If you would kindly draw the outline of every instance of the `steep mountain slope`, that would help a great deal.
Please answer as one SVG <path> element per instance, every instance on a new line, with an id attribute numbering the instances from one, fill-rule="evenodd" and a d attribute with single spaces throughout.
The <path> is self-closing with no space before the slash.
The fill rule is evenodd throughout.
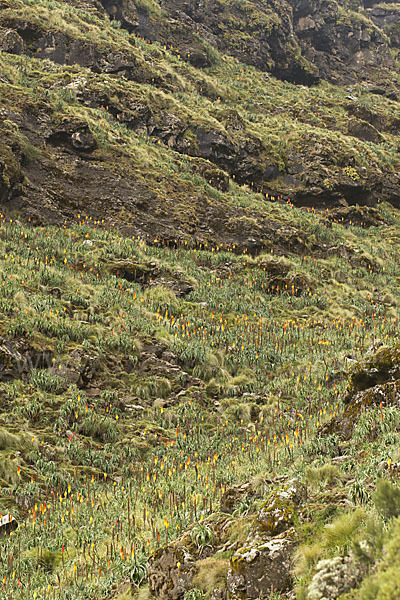
<path id="1" fill-rule="evenodd" d="M 81 211 L 131 225 L 132 231 L 149 234 L 157 223 L 158 235 L 168 238 L 194 236 L 200 240 L 226 241 L 223 231 L 236 243 L 255 236 L 258 244 L 270 235 L 268 224 L 268 200 L 272 197 L 326 209 L 345 204 L 373 205 L 385 199 L 398 206 L 400 194 L 398 173 L 399 123 L 396 29 L 398 12 L 395 5 L 378 5 L 355 12 L 349 2 L 340 7 L 334 2 L 234 2 L 188 3 L 125 2 L 118 4 L 39 2 L 16 0 L 2 0 L 0 14 L 1 42 L 1 199 L 7 210 L 22 211 L 37 220 L 73 219 Z M 229 223 L 239 216 L 258 219 L 261 232 L 255 235 L 243 224 L 241 241 Z"/>
<path id="2" fill-rule="evenodd" d="M 0 574 L 4 598 L 82 600 L 398 600 L 399 559 L 400 387 L 399 307 L 400 253 L 400 12 L 396 2 L 313 0 L 0 0 L 0 411 Z"/>

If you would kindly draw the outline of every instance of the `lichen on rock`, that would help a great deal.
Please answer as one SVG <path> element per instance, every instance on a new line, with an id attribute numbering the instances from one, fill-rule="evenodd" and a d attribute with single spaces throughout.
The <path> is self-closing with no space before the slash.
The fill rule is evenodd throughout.
<path id="1" fill-rule="evenodd" d="M 354 556 L 350 555 L 346 556 L 337 556 L 331 559 L 327 559 L 319 561 L 316 568 L 316 572 L 308 588 L 307 600 L 336 600 L 340 595 L 348 592 L 355 587 L 361 580 L 365 570 L 360 564 L 355 561 Z"/>
<path id="2" fill-rule="evenodd" d="M 295 512 L 296 503 L 301 503 L 305 496 L 305 488 L 295 480 L 292 480 L 271 493 L 265 502 L 264 502 L 258 515 L 257 522 L 261 530 L 273 535 L 280 534 L 291 526 Z"/>
<path id="3" fill-rule="evenodd" d="M 293 552 L 296 545 L 296 529 L 292 528 L 270 539 L 251 536 L 246 547 L 239 549 L 232 558 L 227 578 L 229 597 L 234 600 L 252 600 L 269 598 L 272 591 L 278 592 L 287 590 L 290 586 L 292 581 L 291 573 Z"/>

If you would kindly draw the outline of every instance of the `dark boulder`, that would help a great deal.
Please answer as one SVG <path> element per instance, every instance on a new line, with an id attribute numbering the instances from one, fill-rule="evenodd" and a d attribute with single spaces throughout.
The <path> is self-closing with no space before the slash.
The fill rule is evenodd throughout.
<path id="1" fill-rule="evenodd" d="M 48 136 L 47 141 L 54 146 L 64 146 L 76 152 L 85 154 L 93 152 L 97 147 L 97 142 L 86 124 L 73 121 L 68 121 L 63 123 L 59 126 Z"/>

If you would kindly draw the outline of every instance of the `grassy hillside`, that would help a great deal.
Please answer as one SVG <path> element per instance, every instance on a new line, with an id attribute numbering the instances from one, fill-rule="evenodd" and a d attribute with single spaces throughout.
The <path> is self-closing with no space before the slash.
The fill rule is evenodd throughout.
<path id="1" fill-rule="evenodd" d="M 12 535 L 2 539 L 0 559 L 6 594 L 24 597 L 94 598 L 109 597 L 113 589 L 129 581 L 115 597 L 128 598 L 145 578 L 148 556 L 181 534 L 188 525 L 197 522 L 191 540 L 206 545 L 212 524 L 225 517 L 220 511 L 221 496 L 234 484 L 250 482 L 256 490 L 230 519 L 231 542 L 245 540 L 254 512 L 278 483 L 293 477 L 309 485 L 307 510 L 297 517 L 299 543 L 322 540 L 301 571 L 300 583 L 306 581 L 316 558 L 335 554 L 338 546 L 326 540 L 323 525 L 362 506 L 344 547 L 367 528 L 378 463 L 397 458 L 398 444 L 393 428 L 399 412 L 392 406 L 371 411 L 358 427 L 350 445 L 340 441 L 339 430 L 321 438 L 320 426 L 343 410 L 342 396 L 348 359 L 360 359 L 376 338 L 391 346 L 398 338 L 398 213 L 386 206 L 379 209 L 385 225 L 367 229 L 330 223 L 310 211 L 275 205 L 273 212 L 282 229 L 298 228 L 312 249 L 280 256 L 273 248 L 254 257 L 221 245 L 210 247 L 180 244 L 170 249 L 152 239 L 125 238 L 82 214 L 76 227 L 34 227 L 3 218 L 0 237 L 2 268 L 1 305 L 1 513 L 11 512 L 21 525 Z M 363 430 L 371 421 L 377 429 L 374 444 L 366 444 Z M 223 555 L 222 572 L 239 543 Z M 208 577 L 196 587 L 207 593 Z"/>

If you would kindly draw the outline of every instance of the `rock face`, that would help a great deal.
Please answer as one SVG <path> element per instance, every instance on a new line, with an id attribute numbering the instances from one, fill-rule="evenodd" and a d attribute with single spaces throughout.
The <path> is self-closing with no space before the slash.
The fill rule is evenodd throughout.
<path id="1" fill-rule="evenodd" d="M 336 3 L 331 0 L 269 0 L 263 3 L 259 0 L 243 3 L 236 0 L 228 5 L 222 0 L 203 2 L 174 0 L 167 3 L 160 3 L 160 13 L 151 14 L 143 8 L 139 8 L 130 0 L 117 3 L 112 0 L 102 0 L 102 4 L 111 18 L 120 20 L 122 26 L 151 40 L 163 41 L 167 39 L 180 50 L 183 57 L 198 67 L 211 66 L 212 56 L 207 43 L 214 46 L 261 70 L 267 70 L 277 77 L 299 84 L 309 85 L 318 81 L 321 77 L 337 81 L 358 79 L 360 70 L 369 67 L 392 66 L 393 62 L 388 45 L 378 28 L 372 28 L 368 23 L 353 17 L 343 18 Z M 385 25 L 392 19 L 389 15 L 379 23 Z"/>
<path id="2" fill-rule="evenodd" d="M 357 79 L 359 69 L 372 68 L 380 66 L 391 67 L 393 63 L 389 48 L 381 32 L 377 29 L 373 29 L 365 22 L 351 18 L 343 19 L 337 4 L 328 0 L 294 0 L 294 10 L 295 30 L 306 58 L 318 67 L 319 76 L 337 82 Z"/>
<path id="3" fill-rule="evenodd" d="M 252 538 L 246 547 L 237 551 L 232 558 L 227 580 L 229 595 L 233 600 L 253 600 L 270 598 L 272 593 L 285 591 L 290 587 L 291 581 L 292 556 L 296 543 L 296 531 L 292 528 L 270 539 Z"/>
<path id="4" fill-rule="evenodd" d="M 384 30 L 390 38 L 391 44 L 394 48 L 400 48 L 400 11 L 397 4 L 379 3 L 379 5 L 368 9 L 369 16 L 375 24 Z"/>
<path id="5" fill-rule="evenodd" d="M 272 237 L 279 238 L 266 209 L 264 220 L 259 211 L 243 210 L 241 201 L 231 210 L 227 193 L 236 183 L 269 198 L 292 199 L 296 205 L 326 209 L 333 206 L 374 206 L 382 199 L 400 205 L 400 179 L 395 158 L 399 143 L 400 117 L 394 106 L 368 105 L 363 92 L 397 100 L 399 91 L 393 74 L 397 69 L 391 51 L 397 45 L 399 7 L 369 3 L 367 11 L 346 0 L 340 6 L 334 0 L 194 0 L 139 2 L 132 0 L 83 1 L 75 23 L 66 7 L 65 17 L 39 19 L 33 8 L 22 11 L 4 2 L 0 6 L 0 48 L 11 65 L 20 60 L 22 76 L 17 105 L 11 89 L 16 82 L 9 79 L 14 67 L 0 75 L 0 84 L 12 83 L 0 115 L 0 200 L 7 211 L 28 214 L 34 223 L 73 220 L 83 210 L 95 218 L 124 222 L 127 234 L 151 235 L 157 230 L 164 241 L 195 237 L 203 242 L 232 243 L 255 253 Z M 253 94 L 240 74 L 231 74 L 234 62 L 227 55 L 255 68 L 257 91 L 252 102 L 246 101 Z M 326 81 L 353 87 L 343 98 L 344 116 L 336 105 L 335 95 L 317 83 Z M 267 101 L 277 92 L 269 73 L 288 83 L 280 84 L 279 107 Z M 104 36 L 92 32 L 92 24 L 104 22 Z M 41 90 L 35 99 L 30 92 L 22 99 L 24 87 Z M 302 98 L 311 98 L 312 110 L 303 111 Z M 294 241 L 300 246 L 295 233 L 284 240 L 285 249 Z M 24 72 L 35 58 L 38 70 Z M 269 124 L 259 128 L 260 114 Z"/>

